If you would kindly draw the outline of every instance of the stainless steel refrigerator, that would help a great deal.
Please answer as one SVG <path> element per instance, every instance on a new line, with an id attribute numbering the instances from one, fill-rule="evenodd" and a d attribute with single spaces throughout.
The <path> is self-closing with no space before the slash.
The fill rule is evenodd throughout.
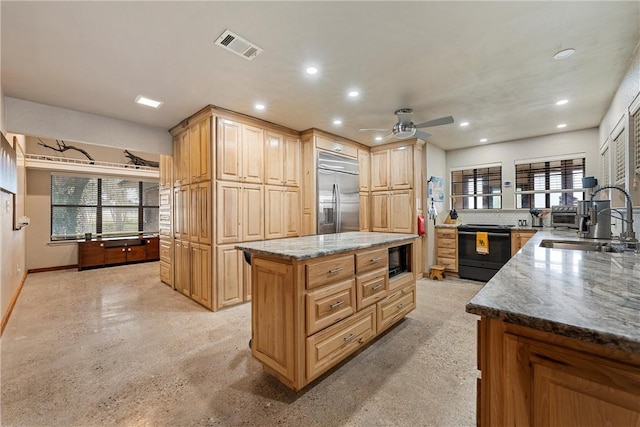
<path id="1" fill-rule="evenodd" d="M 331 153 L 319 151 L 318 156 L 317 180 L 318 220 L 317 234 L 325 234 L 352 231 L 359 231 L 359 191 L 358 160 Z"/>

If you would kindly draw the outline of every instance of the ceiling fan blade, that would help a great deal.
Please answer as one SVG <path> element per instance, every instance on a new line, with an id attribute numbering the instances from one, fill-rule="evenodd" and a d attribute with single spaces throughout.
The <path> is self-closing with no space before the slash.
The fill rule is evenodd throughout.
<path id="1" fill-rule="evenodd" d="M 389 140 L 394 138 L 396 136 L 392 133 L 390 134 L 389 134 L 384 137 L 383 138 L 381 142 L 384 142 L 389 141 Z"/>
<path id="2" fill-rule="evenodd" d="M 431 134 L 430 133 L 418 130 L 417 130 L 415 134 L 416 137 L 420 139 L 424 140 L 431 136 Z"/>
<path id="3" fill-rule="evenodd" d="M 359 131 L 374 131 L 381 132 L 388 131 L 388 128 L 362 128 L 364 129 L 359 129 Z"/>
<path id="4" fill-rule="evenodd" d="M 443 117 L 428 121 L 423 122 L 415 125 L 417 129 L 418 128 L 430 127 L 448 124 L 450 124 L 454 122 L 454 120 L 452 116 L 445 116 L 447 117 Z"/>

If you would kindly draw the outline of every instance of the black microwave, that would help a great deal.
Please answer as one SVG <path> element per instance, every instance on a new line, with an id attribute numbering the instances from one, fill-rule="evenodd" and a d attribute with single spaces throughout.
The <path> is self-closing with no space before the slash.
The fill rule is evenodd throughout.
<path id="1" fill-rule="evenodd" d="M 393 247 L 388 249 L 389 278 L 391 278 L 405 272 L 409 271 L 408 254 L 408 245 L 403 245 L 401 246 Z"/>

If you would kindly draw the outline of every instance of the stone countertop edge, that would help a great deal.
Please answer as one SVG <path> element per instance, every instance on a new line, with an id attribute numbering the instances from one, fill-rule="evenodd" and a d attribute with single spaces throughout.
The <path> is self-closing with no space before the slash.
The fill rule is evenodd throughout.
<path id="1" fill-rule="evenodd" d="M 254 254 L 291 260 L 302 260 L 314 258 L 351 251 L 358 250 L 411 240 L 420 237 L 416 234 L 387 233 L 371 232 L 346 232 L 342 233 L 319 235 L 312 235 L 299 237 L 240 243 L 235 245 L 235 249 L 246 250 Z"/>
<path id="2" fill-rule="evenodd" d="M 543 239 L 594 241 L 578 237 L 575 232 L 544 229 L 538 232 L 466 305 L 467 312 L 542 331 L 635 353 L 640 354 L 640 253 L 609 253 L 545 248 L 538 246 Z"/>

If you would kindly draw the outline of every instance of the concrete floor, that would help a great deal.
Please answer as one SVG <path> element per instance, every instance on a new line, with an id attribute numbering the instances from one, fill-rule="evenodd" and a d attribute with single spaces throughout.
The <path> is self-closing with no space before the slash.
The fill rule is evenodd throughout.
<path id="1" fill-rule="evenodd" d="M 418 282 L 418 308 L 381 338 L 300 393 L 293 392 L 262 371 L 260 364 L 252 358 L 247 344 L 250 336 L 250 303 L 213 314 L 159 282 L 158 267 L 156 262 L 85 271 L 67 270 L 29 275 L 0 343 L 1 426 L 191 425 L 400 426 L 475 426 L 476 349 L 476 317 L 465 313 L 464 306 L 483 284 L 449 277 L 443 282 L 423 280 Z"/>

